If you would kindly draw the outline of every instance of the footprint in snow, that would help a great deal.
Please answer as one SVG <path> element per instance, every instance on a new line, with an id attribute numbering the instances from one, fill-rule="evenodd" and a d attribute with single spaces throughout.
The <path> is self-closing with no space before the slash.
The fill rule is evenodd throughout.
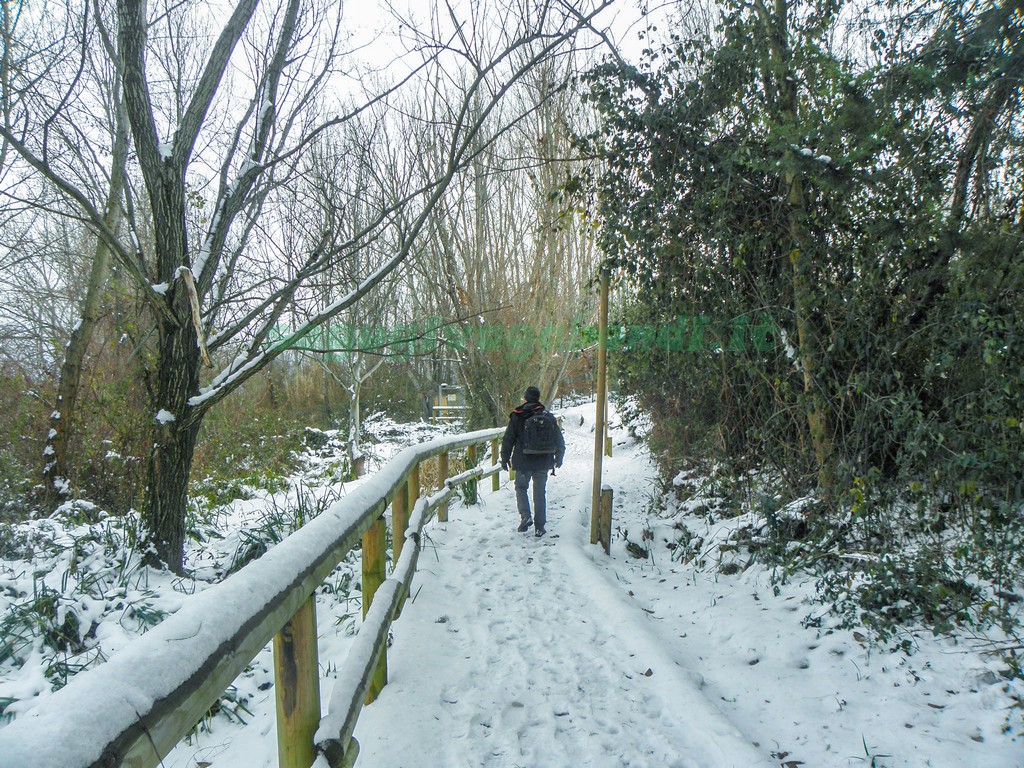
<path id="1" fill-rule="evenodd" d="M 508 730 L 514 730 L 519 731 L 525 722 L 526 716 L 526 708 L 520 701 L 513 701 L 502 710 L 501 717 L 501 728 Z"/>

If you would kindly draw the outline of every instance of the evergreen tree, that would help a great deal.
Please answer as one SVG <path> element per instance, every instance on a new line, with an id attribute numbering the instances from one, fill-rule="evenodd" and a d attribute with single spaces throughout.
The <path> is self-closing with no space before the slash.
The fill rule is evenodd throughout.
<path id="1" fill-rule="evenodd" d="M 590 96 L 604 121 L 583 143 L 607 163 L 595 186 L 601 245 L 616 268 L 624 301 L 620 318 L 629 325 L 663 327 L 656 335 L 628 334 L 618 361 L 623 391 L 635 391 L 652 416 L 654 451 L 673 472 L 685 460 L 774 469 L 801 493 L 813 487 L 837 514 L 817 521 L 831 527 L 830 540 L 854 534 L 841 522 L 866 494 L 909 494 L 931 502 L 922 508 L 971 528 L 976 561 L 1018 556 L 986 547 L 1018 524 L 1024 464 L 1024 332 L 1020 100 L 1024 13 L 1019 1 L 993 6 L 947 2 L 913 10 L 891 1 L 868 8 L 825 1 L 728 2 L 713 33 L 693 38 L 675 37 L 636 68 L 614 61 L 589 72 Z M 872 546 L 891 545 L 893 537 L 877 537 Z"/>

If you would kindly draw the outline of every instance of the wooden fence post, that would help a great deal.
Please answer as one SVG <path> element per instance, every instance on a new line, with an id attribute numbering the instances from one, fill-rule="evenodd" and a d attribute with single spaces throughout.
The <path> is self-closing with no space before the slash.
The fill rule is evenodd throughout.
<path id="1" fill-rule="evenodd" d="M 496 439 L 491 440 L 492 466 L 497 465 L 499 460 L 499 441 Z M 492 492 L 497 492 L 500 488 L 500 475 L 497 471 L 492 477 Z"/>
<path id="2" fill-rule="evenodd" d="M 409 480 L 409 491 L 408 506 L 411 511 L 414 507 L 421 494 L 421 463 L 417 462 L 413 467 L 410 473 Z"/>
<path id="3" fill-rule="evenodd" d="M 321 717 L 319 689 L 319 671 L 317 651 L 316 607 L 314 594 L 307 599 L 273 640 L 273 655 L 274 659 L 279 763 L 280 768 L 310 768 L 315 758 L 313 739 Z"/>
<path id="4" fill-rule="evenodd" d="M 600 272 L 600 287 L 597 388 L 595 415 L 594 472 L 592 490 L 590 544 L 596 544 L 599 540 L 603 459 L 607 394 L 607 354 L 609 287 L 609 270 L 605 265 Z"/>
<path id="5" fill-rule="evenodd" d="M 449 456 L 447 452 L 442 452 L 438 457 L 438 490 L 443 489 L 449 472 Z M 446 500 L 437 507 L 437 518 L 438 522 L 448 522 L 448 501 Z"/>
<path id="6" fill-rule="evenodd" d="M 601 495 L 601 508 L 600 535 L 601 543 L 606 554 L 610 555 L 612 514 L 613 498 L 613 489 L 609 487 L 603 487 Z"/>
<path id="7" fill-rule="evenodd" d="M 408 522 L 414 508 L 421 494 L 421 464 L 417 461 L 410 472 L 407 484 L 405 525 L 403 526 L 401 536 L 402 544 L 396 543 L 399 535 L 396 529 L 393 533 L 393 557 L 392 570 L 397 565 L 399 556 L 404 546 L 405 532 L 408 527 Z M 398 605 L 395 618 L 399 617 L 404 606 L 406 594 L 403 589 L 403 595 Z M 393 525 L 395 525 L 394 509 L 393 511 Z"/>
<path id="8" fill-rule="evenodd" d="M 466 505 L 475 505 L 478 500 L 477 492 L 478 488 L 477 480 L 473 479 L 466 482 L 464 486 L 465 491 L 465 501 Z M 477 446 L 478 445 L 474 444 L 467 447 L 467 456 L 468 470 L 476 467 L 478 459 Z"/>
<path id="9" fill-rule="evenodd" d="M 392 569 L 397 563 L 403 547 L 409 520 L 409 481 L 405 480 L 396 490 L 392 502 Z"/>
<path id="10" fill-rule="evenodd" d="M 386 579 L 386 524 L 382 515 L 363 536 L 362 547 L 362 611 L 364 619 L 369 610 L 375 593 Z M 366 696 L 366 704 L 373 703 L 387 682 L 387 652 L 386 647 L 382 653 Z"/>

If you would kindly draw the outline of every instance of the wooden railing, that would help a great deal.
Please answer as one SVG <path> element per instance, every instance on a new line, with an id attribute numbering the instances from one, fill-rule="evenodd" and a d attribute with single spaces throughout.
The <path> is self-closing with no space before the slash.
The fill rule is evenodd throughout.
<path id="1" fill-rule="evenodd" d="M 386 682 L 386 636 L 410 586 L 420 549 L 421 530 L 434 512 L 444 522 L 449 500 L 458 485 L 466 485 L 467 500 L 475 497 L 477 481 L 490 475 L 497 490 L 499 428 L 439 439 L 405 449 L 365 483 L 261 557 L 227 579 L 188 599 L 179 611 L 111 657 L 106 663 L 79 676 L 0 731 L 0 768 L 64 768 L 122 766 L 153 768 L 195 725 L 266 644 L 273 639 L 278 720 L 279 764 L 282 768 L 307 768 L 315 762 L 333 768 L 352 765 L 359 750 L 351 736 L 363 703 L 372 701 Z M 315 590 L 353 548 L 362 544 L 364 621 L 340 672 L 323 720 L 319 698 Z M 449 453 L 465 449 L 471 464 L 476 465 L 477 446 L 491 442 L 492 463 L 448 478 Z M 435 456 L 444 486 L 435 493 L 421 499 L 420 465 Z M 393 568 L 390 577 L 385 576 L 385 509 L 392 508 Z"/>

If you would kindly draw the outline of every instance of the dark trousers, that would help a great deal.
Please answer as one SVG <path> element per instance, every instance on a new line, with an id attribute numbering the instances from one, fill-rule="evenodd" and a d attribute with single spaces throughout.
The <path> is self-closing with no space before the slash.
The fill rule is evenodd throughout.
<path id="1" fill-rule="evenodd" d="M 528 488 L 532 480 L 533 510 L 532 519 L 536 528 L 543 529 L 546 525 L 546 491 L 547 469 L 531 470 L 521 470 L 516 471 L 515 487 L 518 511 L 522 522 L 529 522 L 531 518 L 531 510 Z"/>

